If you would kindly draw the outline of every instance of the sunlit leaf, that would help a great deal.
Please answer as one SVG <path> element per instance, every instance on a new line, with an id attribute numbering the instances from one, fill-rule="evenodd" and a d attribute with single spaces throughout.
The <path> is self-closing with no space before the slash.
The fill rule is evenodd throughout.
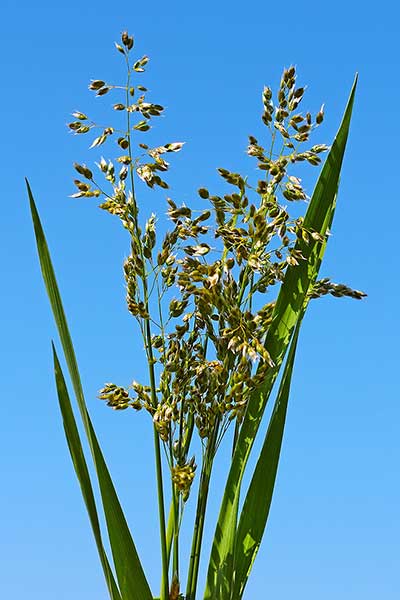
<path id="1" fill-rule="evenodd" d="M 204 599 L 209 600 L 227 600 L 232 589 L 234 544 L 237 524 L 236 520 L 241 484 L 249 456 L 269 397 L 297 322 L 308 300 L 307 295 L 317 276 L 326 243 L 312 238 L 308 244 L 299 239 L 295 248 L 301 251 L 305 259 L 296 266 L 290 266 L 287 271 L 274 310 L 272 322 L 267 334 L 265 345 L 275 365 L 269 372 L 262 385 L 255 389 L 251 396 L 236 446 L 223 497 L 211 551 Z M 357 81 L 357 77 L 354 82 L 340 127 L 319 177 L 304 220 L 304 227 L 325 237 L 331 224 L 335 207 L 341 168 L 348 135 Z"/>
<path id="2" fill-rule="evenodd" d="M 152 600 L 152 595 L 141 564 L 125 518 L 88 414 L 74 349 L 69 331 L 63 306 L 48 248 L 44 233 L 28 181 L 27 186 L 40 263 L 43 277 L 61 342 L 84 428 L 90 448 L 98 480 L 112 553 L 119 586 L 123 600 Z"/>

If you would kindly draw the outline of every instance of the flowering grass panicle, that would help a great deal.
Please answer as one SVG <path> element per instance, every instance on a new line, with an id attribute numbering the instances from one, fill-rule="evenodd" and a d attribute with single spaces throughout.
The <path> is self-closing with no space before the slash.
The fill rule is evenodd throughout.
<path id="1" fill-rule="evenodd" d="M 174 141 L 150 148 L 144 141 L 156 118 L 164 113 L 163 105 L 148 100 L 148 89 L 141 83 L 149 58 L 135 56 L 134 38 L 125 31 L 116 47 L 126 66 L 125 80 L 120 85 L 96 78 L 88 85 L 97 97 L 112 98 L 113 124 L 99 126 L 81 111 L 74 111 L 69 128 L 74 134 L 91 136 L 91 148 L 104 147 L 113 158 L 99 157 L 95 167 L 74 163 L 78 176 L 72 198 L 96 198 L 100 208 L 119 218 L 128 235 L 128 255 L 123 264 L 127 309 L 136 321 L 143 341 L 148 371 L 148 380 L 124 386 L 106 382 L 98 396 L 115 410 L 146 410 L 153 433 L 156 465 L 162 572 L 160 598 L 195 600 L 207 503 L 214 458 L 229 427 L 233 425 L 232 450 L 228 458 L 228 476 L 211 552 L 204 599 L 231 600 L 241 598 L 265 528 L 275 480 L 300 325 L 310 300 L 327 295 L 360 299 L 366 294 L 325 278 L 317 279 L 334 213 L 339 176 L 348 133 L 355 89 L 354 84 L 341 126 L 331 147 L 310 140 L 324 118 L 324 105 L 314 114 L 302 108 L 305 88 L 298 85 L 295 67 L 285 68 L 276 95 L 269 86 L 262 91 L 262 120 L 266 130 L 260 141 L 250 134 L 246 153 L 256 160 L 256 179 L 219 167 L 221 183 L 214 195 L 203 185 L 191 207 L 166 197 L 168 229 L 161 237 L 157 232 L 158 218 L 154 213 L 143 222 L 140 210 L 140 184 L 165 193 L 170 156 L 182 150 L 184 143 Z M 57 387 L 67 438 L 90 517 L 110 595 L 112 600 L 153 600 L 152 595 L 87 412 L 77 366 L 48 250 L 30 189 L 28 187 L 42 269 L 98 477 L 114 564 L 112 569 L 103 546 L 91 484 L 57 354 L 54 354 Z M 270 394 L 279 373 L 283 373 L 263 446 L 240 512 L 239 503 L 242 477 Z M 180 548 L 180 528 L 197 474 L 198 480 L 192 549 Z M 324 153 L 328 155 L 312 196 L 308 195 L 299 176 L 299 165 L 320 166 Z M 202 443 L 200 456 L 194 455 L 193 436 L 197 435 Z M 167 524 L 165 505 L 168 489 L 171 505 Z M 306 209 L 303 217 L 293 204 L 302 202 Z M 186 579 L 181 571 L 188 566 Z M 254 512 L 256 501 L 261 508 Z"/>

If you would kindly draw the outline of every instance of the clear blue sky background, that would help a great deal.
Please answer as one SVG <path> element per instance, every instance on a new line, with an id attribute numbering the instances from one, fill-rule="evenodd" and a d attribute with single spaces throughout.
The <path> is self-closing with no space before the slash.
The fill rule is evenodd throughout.
<path id="1" fill-rule="evenodd" d="M 384 1 L 369 7 L 363 2 L 305 3 L 226 2 L 190 2 L 112 3 L 102 0 L 83 2 L 3 2 L 0 27 L 2 211 L 0 245 L 2 292 L 0 297 L 2 394 L 0 426 L 0 597 L 12 600 L 106 600 L 106 591 L 89 526 L 64 440 L 52 377 L 50 339 L 55 333 L 38 267 L 23 178 L 29 176 L 48 235 L 80 363 L 89 406 L 152 584 L 156 585 L 159 569 L 151 432 L 145 415 L 112 412 L 94 397 L 104 381 L 127 382 L 144 377 L 143 353 L 134 326 L 125 309 L 121 262 L 127 251 L 127 240 L 117 221 L 97 209 L 94 202 L 70 200 L 73 161 L 96 161 L 99 154 L 68 134 L 65 125 L 73 108 L 96 114 L 110 102 L 96 103 L 87 89 L 89 78 L 123 77 L 122 64 L 112 45 L 125 27 L 136 35 L 138 52 L 152 58 L 146 78 L 155 101 L 167 106 L 166 118 L 158 121 L 153 139 L 157 142 L 188 141 L 183 153 L 173 158 L 171 197 L 190 204 L 199 185 L 220 186 L 215 170 L 218 165 L 253 174 L 254 163 L 245 158 L 246 135 L 260 132 L 260 95 L 264 84 L 278 85 L 282 67 L 296 63 L 301 83 L 309 84 L 306 103 L 315 111 L 325 101 L 327 118 L 320 136 L 329 144 L 339 123 L 355 71 L 359 71 L 360 79 L 336 218 L 322 274 L 369 292 L 365 302 L 324 299 L 313 304 L 303 329 L 275 498 L 267 531 L 246 597 L 280 600 L 394 600 L 399 598 L 399 541 L 400 537 L 398 337 L 399 251 L 396 227 L 398 216 L 399 56 L 398 52 L 399 14 L 396 3 Z M 142 192 L 145 205 L 163 212 L 164 194 Z M 218 493 L 212 499 L 210 517 L 216 514 Z"/>

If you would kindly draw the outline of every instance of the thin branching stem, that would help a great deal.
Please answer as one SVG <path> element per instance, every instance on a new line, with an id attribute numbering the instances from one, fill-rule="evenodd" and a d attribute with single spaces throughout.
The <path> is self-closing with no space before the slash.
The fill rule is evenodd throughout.
<path id="1" fill-rule="evenodd" d="M 160 440 L 155 426 L 153 426 L 153 431 L 155 456 L 159 520 L 162 566 L 162 580 L 160 594 L 161 600 L 167 600 L 169 596 L 169 583 L 168 566 L 167 543 L 165 512 L 165 508 Z M 151 328 L 149 319 L 145 320 L 145 343 L 148 360 L 149 376 L 151 392 L 151 399 L 153 407 L 156 407 L 158 403 L 157 396 L 157 391 L 154 367 L 154 360 L 151 339 Z M 131 135 L 130 112 L 127 110 L 127 128 L 128 150 L 131 161 L 130 168 L 130 175 L 132 196 L 134 205 L 134 215 L 135 231 L 143 262 L 145 264 L 138 223 L 138 208 L 135 194 L 134 179 L 132 161 L 132 148 Z M 149 312 L 149 301 L 146 275 L 143 273 L 142 280 L 145 310 Z M 126 56 L 127 70 L 126 103 L 129 104 L 129 99 L 130 77 L 131 73 L 127 54 Z"/>
<path id="2" fill-rule="evenodd" d="M 199 486 L 195 521 L 192 542 L 189 566 L 186 593 L 186 600 L 195 600 L 197 585 L 203 535 L 210 481 L 215 454 L 216 444 L 220 422 L 217 418 L 211 436 L 208 441 L 205 453 L 203 457 Z"/>
<path id="3" fill-rule="evenodd" d="M 245 582 L 241 576 L 238 549 L 244 545 L 234 537 L 247 534 L 238 510 L 243 469 L 258 427 L 259 399 L 268 400 L 263 386 L 274 382 L 276 360 L 285 350 L 286 339 L 269 332 L 279 331 L 276 295 L 263 300 L 273 286 L 279 286 L 298 266 L 303 273 L 302 261 L 313 252 L 314 242 L 325 243 L 325 228 L 312 218 L 292 217 L 285 203 L 308 199 L 300 179 L 289 171 L 298 162 L 321 163 L 320 155 L 328 147 L 320 143 L 306 150 L 298 149 L 299 144 L 307 143 L 313 129 L 323 121 L 323 106 L 315 117 L 297 112 L 305 89 L 296 87 L 295 67 L 284 69 L 276 103 L 269 87 L 263 88 L 263 120 L 272 137 L 269 151 L 264 149 L 254 136 L 249 136 L 248 154 L 257 159 L 262 176 L 254 187 L 248 183 L 248 178 L 223 168 L 218 169 L 221 176 L 234 190 L 222 196 L 210 194 L 206 188 L 198 189 L 199 197 L 210 202 L 209 210 L 198 211 L 167 197 L 167 213 L 174 226 L 157 246 L 156 214 L 149 217 L 142 233 L 135 189 L 136 175 L 150 188 L 168 189 L 163 173 L 169 169 L 168 154 L 182 150 L 183 142 L 173 142 L 154 147 L 139 143 L 144 153 L 134 158 L 132 150 L 133 131 L 148 132 L 152 118 L 161 115 L 164 106 L 146 101 L 147 88 L 132 80 L 134 74 L 144 72 L 148 56 L 130 63 L 134 39 L 125 31 L 116 47 L 126 60 L 127 77 L 125 86 L 107 84 L 102 80 L 93 80 L 89 86 L 100 97 L 112 90 L 125 90 L 127 102 L 114 104 L 114 110 L 126 112 L 125 131 L 106 126 L 90 147 L 101 145 L 116 133 L 116 144 L 125 152 L 115 160 L 123 165 L 116 174 L 114 162 L 102 158 L 98 167 L 114 190 L 110 196 L 95 180 L 88 166 L 75 163 L 75 169 L 86 181 L 74 180 L 77 190 L 73 197 L 103 197 L 101 208 L 119 217 L 131 236 L 130 254 L 124 263 L 128 310 L 139 323 L 148 365 L 148 384 L 144 385 L 134 381 L 127 389 L 108 382 L 98 395 L 114 409 L 145 409 L 151 417 L 153 428 L 162 572 L 160 600 L 176 600 L 183 596 L 180 582 L 181 552 L 180 530 L 185 507 L 196 472 L 196 455 L 188 458 L 193 434 L 197 429 L 201 444 L 201 465 L 185 600 L 195 600 L 211 475 L 216 454 L 230 424 L 235 421 L 231 465 L 212 552 L 206 587 L 206 598 L 239 598 Z M 361 298 L 363 293 L 323 279 L 314 284 L 315 272 L 309 281 L 311 298 L 329 293 Z M 69 128 L 77 134 L 88 133 L 96 124 L 76 110 Z M 163 467 L 171 485 L 171 506 L 166 530 Z M 150 313 L 157 293 L 159 320 Z M 298 310 L 294 303 L 289 312 L 288 329 Z M 249 567 L 243 564 L 243 574 L 248 574 Z"/>

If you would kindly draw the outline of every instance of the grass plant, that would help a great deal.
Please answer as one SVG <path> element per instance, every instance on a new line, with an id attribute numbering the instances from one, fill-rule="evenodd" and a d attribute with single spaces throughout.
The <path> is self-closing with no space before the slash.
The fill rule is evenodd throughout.
<path id="1" fill-rule="evenodd" d="M 96 96 L 112 97 L 117 125 L 99 126 L 85 114 L 75 110 L 69 128 L 74 134 L 92 136 L 91 148 L 112 145 L 115 156 L 112 160 L 99 159 L 96 172 L 85 164 L 75 163 L 75 198 L 96 198 L 101 209 L 117 217 L 127 232 L 129 252 L 123 266 L 127 308 L 135 322 L 145 350 L 148 373 L 147 381 L 126 384 L 106 382 L 98 395 L 113 410 L 146 411 L 154 445 L 160 541 L 160 600 L 198 599 L 198 578 L 211 476 L 216 455 L 228 430 L 232 430 L 232 450 L 224 457 L 227 475 L 219 515 L 215 527 L 203 597 L 207 600 L 241 600 L 268 520 L 281 448 L 293 369 L 303 317 L 311 300 L 327 294 L 361 299 L 364 293 L 318 277 L 334 215 L 340 174 L 349 130 L 357 79 L 353 84 L 343 118 L 331 147 L 309 143 L 314 130 L 323 123 L 324 107 L 314 115 L 301 109 L 305 88 L 297 86 L 295 67 L 284 69 L 276 97 L 268 86 L 262 92 L 262 120 L 265 126 L 265 141 L 250 136 L 247 153 L 257 161 L 258 182 L 224 168 L 218 168 L 224 195 L 213 194 L 201 186 L 193 208 L 167 198 L 169 229 L 163 237 L 157 233 L 157 216 L 153 213 L 144 223 L 140 215 L 140 184 L 153 189 L 167 190 L 168 157 L 182 150 L 183 142 L 171 142 L 151 148 L 142 140 L 164 107 L 147 99 L 147 90 L 141 82 L 149 57 L 134 58 L 134 38 L 124 31 L 116 49 L 126 66 L 126 80 L 120 85 L 93 79 L 89 86 Z M 53 351 L 56 386 L 68 447 L 83 495 L 111 600 L 153 600 L 155 592 L 150 588 L 89 415 L 74 350 L 43 229 L 29 183 L 27 184 L 40 263 L 90 455 L 85 456 L 73 408 L 55 345 Z M 309 198 L 296 171 L 299 164 L 319 167 L 326 154 L 313 194 Z M 191 548 L 180 545 L 180 527 L 189 501 L 196 505 Z M 247 489 L 242 489 L 242 481 L 257 433 L 264 440 Z M 259 431 L 262 418 L 278 379 L 279 383 L 267 431 Z M 88 462 L 90 457 L 101 496 L 97 503 Z M 304 216 L 290 210 L 294 203 L 307 205 Z M 197 457 L 192 449 L 195 435 L 201 440 L 201 453 Z M 106 530 L 102 532 L 100 511 L 104 514 Z"/>

